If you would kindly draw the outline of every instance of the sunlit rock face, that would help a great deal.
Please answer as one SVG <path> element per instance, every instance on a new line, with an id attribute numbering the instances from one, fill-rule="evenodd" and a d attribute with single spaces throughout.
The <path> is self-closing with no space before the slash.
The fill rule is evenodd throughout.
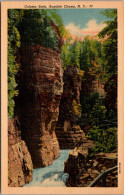
<path id="1" fill-rule="evenodd" d="M 83 132 L 77 124 L 79 117 L 80 119 L 81 113 L 80 97 L 81 83 L 81 79 L 83 75 L 83 72 L 79 69 L 73 66 L 67 66 L 65 71 L 64 72 L 63 80 L 64 82 L 63 92 L 60 104 L 60 107 L 59 116 L 56 128 L 56 134 L 59 141 L 60 147 L 61 148 L 63 149 L 72 148 L 74 147 L 75 143 L 84 137 L 84 133 Z"/>
<path id="2" fill-rule="evenodd" d="M 9 119 L 8 122 L 8 186 L 11 187 L 18 187 L 23 186 L 23 185 L 28 183 L 32 180 L 33 172 L 33 167 L 31 157 L 28 150 L 26 145 L 24 141 L 21 140 L 20 124 L 19 123 L 18 119 L 14 118 L 16 119 Z"/>
<path id="3" fill-rule="evenodd" d="M 59 156 L 59 146 L 58 141 L 56 137 L 55 130 L 56 123 L 58 119 L 60 99 L 63 91 L 63 82 L 62 77 L 63 73 L 62 68 L 62 63 L 60 58 L 59 53 L 51 49 L 42 47 L 43 46 L 26 46 L 21 49 L 20 65 L 20 71 L 18 76 L 19 90 L 19 96 L 16 102 L 16 107 L 15 112 L 19 117 L 21 122 L 22 130 L 22 138 L 25 140 L 32 157 L 34 167 L 36 168 L 50 165 L 53 161 L 55 159 Z"/>

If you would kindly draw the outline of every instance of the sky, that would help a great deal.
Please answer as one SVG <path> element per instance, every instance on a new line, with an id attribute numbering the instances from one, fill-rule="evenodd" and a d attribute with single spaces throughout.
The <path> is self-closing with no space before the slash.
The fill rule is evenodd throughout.
<path id="1" fill-rule="evenodd" d="M 87 35 L 94 36 L 106 26 L 106 24 L 104 22 L 106 21 L 106 17 L 100 13 L 105 9 L 102 9 L 68 9 L 60 9 L 62 10 L 58 10 L 58 12 L 62 18 L 65 26 L 69 31 L 72 35 L 73 36 L 85 37 Z"/>

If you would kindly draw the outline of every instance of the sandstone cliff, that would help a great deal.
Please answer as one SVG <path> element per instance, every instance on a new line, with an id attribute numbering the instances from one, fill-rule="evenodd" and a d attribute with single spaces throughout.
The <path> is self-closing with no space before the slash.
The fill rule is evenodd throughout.
<path id="1" fill-rule="evenodd" d="M 55 130 L 56 123 L 58 119 L 60 99 L 61 99 L 61 95 L 63 91 L 63 82 L 62 77 L 63 73 L 62 68 L 62 63 L 58 52 L 51 49 L 40 46 L 26 46 L 21 49 L 20 54 L 21 52 L 20 59 L 20 70 L 18 75 L 19 91 L 19 95 L 16 101 L 15 114 L 19 117 L 21 125 L 22 131 L 22 137 L 25 141 L 27 145 L 32 158 L 34 167 L 36 168 L 50 165 L 53 161 L 55 159 L 59 156 L 59 145 L 58 141 L 56 137 Z"/>
<path id="2" fill-rule="evenodd" d="M 64 72 L 63 78 L 64 84 L 62 97 L 60 103 L 60 107 L 59 116 L 56 128 L 56 133 L 60 146 L 60 148 L 66 149 L 67 148 L 73 148 L 76 142 L 83 138 L 84 137 L 84 133 L 83 132 L 78 125 L 78 120 L 81 115 L 80 95 L 81 85 L 81 78 L 83 74 L 83 72 L 77 68 L 73 66 L 67 66 L 65 71 Z"/>
<path id="3" fill-rule="evenodd" d="M 9 119 L 8 124 L 8 186 L 11 187 L 18 187 L 22 186 L 27 183 L 29 183 L 32 179 L 33 171 L 33 167 L 31 157 L 29 153 L 26 145 L 24 141 L 21 140 L 21 138 L 20 133 L 21 135 L 20 129 L 20 125 L 17 119 Z"/>

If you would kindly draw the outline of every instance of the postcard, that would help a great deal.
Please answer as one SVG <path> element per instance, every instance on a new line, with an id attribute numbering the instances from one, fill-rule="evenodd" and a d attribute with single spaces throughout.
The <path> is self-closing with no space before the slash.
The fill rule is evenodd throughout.
<path id="1" fill-rule="evenodd" d="M 123 96 L 124 72 L 123 65 L 124 57 L 123 53 L 124 45 L 124 2 L 118 1 L 29 1 L 1 1 L 1 24 L 2 28 L 1 37 L 1 84 L 1 101 L 1 120 L 2 124 L 1 133 L 2 155 L 1 180 L 2 194 L 124 194 L 124 188 L 123 184 L 124 178 L 124 165 L 123 152 L 124 134 L 123 130 L 124 126 L 123 118 L 124 114 L 123 101 Z"/>

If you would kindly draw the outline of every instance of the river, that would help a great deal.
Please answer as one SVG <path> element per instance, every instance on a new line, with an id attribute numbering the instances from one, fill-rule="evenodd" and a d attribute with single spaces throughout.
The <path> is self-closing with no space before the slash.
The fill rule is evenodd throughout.
<path id="1" fill-rule="evenodd" d="M 53 164 L 47 167 L 40 168 L 36 169 L 33 169 L 33 180 L 28 184 L 24 185 L 24 187 L 43 186 L 41 187 L 66 187 L 65 184 L 65 183 L 68 178 L 68 174 L 66 173 L 64 173 L 64 162 L 67 160 L 68 156 L 70 150 L 68 149 L 65 150 L 60 150 L 60 157 L 53 162 Z"/>

